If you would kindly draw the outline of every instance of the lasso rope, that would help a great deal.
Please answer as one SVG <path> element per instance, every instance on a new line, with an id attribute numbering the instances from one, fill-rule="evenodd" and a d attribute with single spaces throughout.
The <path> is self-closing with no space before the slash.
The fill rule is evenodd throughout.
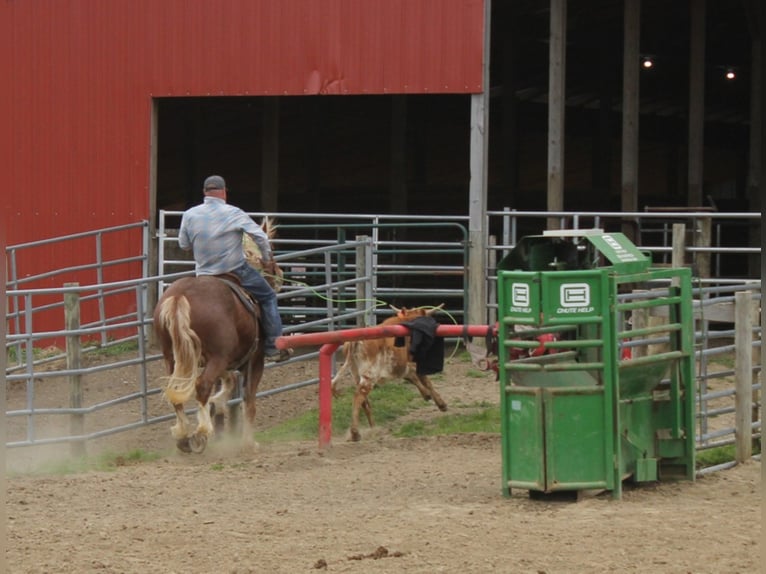
<path id="1" fill-rule="evenodd" d="M 309 290 L 319 299 L 335 304 L 366 303 L 370 303 L 373 309 L 381 307 L 393 307 L 392 305 L 380 299 L 375 298 L 371 299 L 364 298 L 336 299 L 323 294 L 306 283 L 300 281 L 287 279 L 283 277 L 283 281 Z M 451 323 L 457 325 L 458 323 L 453 314 L 439 306 L 428 305 L 411 308 L 418 309 L 432 310 L 437 309 L 448 317 Z M 451 359 L 457 355 L 460 347 L 460 339 L 458 339 L 452 352 L 448 358 Z"/>

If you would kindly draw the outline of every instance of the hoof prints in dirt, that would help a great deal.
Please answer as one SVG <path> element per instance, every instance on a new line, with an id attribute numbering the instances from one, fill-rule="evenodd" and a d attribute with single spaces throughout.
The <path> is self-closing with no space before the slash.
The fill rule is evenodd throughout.
<path id="1" fill-rule="evenodd" d="M 376 560 L 381 558 L 392 557 L 400 557 L 404 555 L 402 552 L 397 552 L 389 553 L 388 549 L 384 546 L 380 546 L 373 552 L 369 554 L 360 554 L 349 556 L 347 560 L 357 560 L 372 559 Z"/>
<path id="2" fill-rule="evenodd" d="M 369 559 L 377 560 L 382 558 L 399 557 L 404 556 L 404 553 L 399 551 L 391 552 L 384 546 L 379 546 L 374 552 L 367 554 L 359 554 L 348 556 L 347 560 L 352 561 L 359 561 Z M 314 569 L 327 569 L 328 565 L 325 559 L 319 559 L 314 565 Z"/>

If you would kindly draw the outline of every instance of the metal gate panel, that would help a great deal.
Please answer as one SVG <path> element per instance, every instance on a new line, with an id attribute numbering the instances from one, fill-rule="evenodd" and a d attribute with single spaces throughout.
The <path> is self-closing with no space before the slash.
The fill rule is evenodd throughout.
<path id="1" fill-rule="evenodd" d="M 545 459 L 541 454 L 545 449 L 543 402 L 543 394 L 540 388 L 514 387 L 508 390 L 505 398 L 506 412 L 503 424 L 507 426 L 507 436 L 513 437 L 512 440 L 504 441 L 505 454 L 504 461 L 504 473 L 507 488 L 517 488 L 539 490 L 545 490 Z"/>
<path id="2" fill-rule="evenodd" d="M 609 468 L 609 430 L 604 422 L 612 419 L 605 397 L 603 387 L 558 387 L 544 390 L 543 397 L 544 424 L 545 428 L 546 491 L 611 488 L 611 472 Z"/>

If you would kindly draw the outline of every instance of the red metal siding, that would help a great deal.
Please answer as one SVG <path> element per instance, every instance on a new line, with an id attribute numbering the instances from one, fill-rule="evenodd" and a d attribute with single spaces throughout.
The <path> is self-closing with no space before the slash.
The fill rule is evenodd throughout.
<path id="1" fill-rule="evenodd" d="M 278 95 L 419 93 L 474 93 L 482 90 L 484 0 L 64 0 L 33 2 L 10 0 L 0 3 L 0 31 L 3 37 L 0 77 L 12 79 L 0 97 L 0 156 L 4 183 L 0 201 L 2 226 L 8 245 L 149 219 L 151 115 L 152 99 L 165 96 Z M 47 256 L 21 262 L 19 276 L 78 263 L 83 256 L 52 247 Z M 124 256 L 136 252 L 126 246 Z"/>
<path id="2" fill-rule="evenodd" d="M 12 127 L 1 135 L 14 186 L 2 192 L 7 239 L 10 244 L 144 219 L 148 216 L 151 98 L 164 96 L 425 93 L 472 93 L 482 90 L 483 0 L 108 0 L 58 0 L 54 2 L 4 2 L 0 11 L 4 28 L 10 24 L 10 59 L 0 60 L 13 78 L 13 90 L 4 90 L 12 116 Z"/>

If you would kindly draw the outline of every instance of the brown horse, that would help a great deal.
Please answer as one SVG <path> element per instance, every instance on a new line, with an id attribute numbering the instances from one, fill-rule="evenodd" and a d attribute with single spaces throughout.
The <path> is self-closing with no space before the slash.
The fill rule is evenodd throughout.
<path id="1" fill-rule="evenodd" d="M 178 448 L 185 452 L 202 453 L 214 429 L 210 408 L 213 404 L 217 430 L 223 426 L 223 414 L 226 410 L 226 403 L 236 385 L 238 370 L 243 378 L 243 409 L 242 438 L 244 445 L 251 446 L 253 442 L 256 392 L 264 371 L 264 351 L 258 308 L 245 303 L 242 298 L 247 296 L 242 289 L 239 295 L 228 282 L 214 276 L 182 277 L 172 283 L 159 300 L 154 312 L 154 327 L 160 343 L 169 375 L 165 387 L 165 396 L 175 409 L 176 423 L 171 429 Z M 281 273 L 275 262 L 267 267 L 251 253 L 247 253 L 248 261 L 261 269 L 272 286 Z M 183 406 L 194 394 L 198 403 L 197 426 L 192 432 Z M 268 220 L 264 220 L 263 227 L 271 239 L 276 227 Z"/>

